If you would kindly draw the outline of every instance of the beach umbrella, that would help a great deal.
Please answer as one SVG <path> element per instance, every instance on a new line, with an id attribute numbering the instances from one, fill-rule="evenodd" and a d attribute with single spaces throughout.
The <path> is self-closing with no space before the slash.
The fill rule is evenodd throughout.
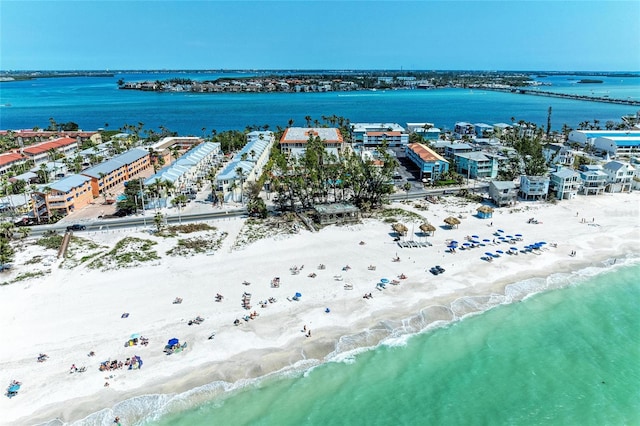
<path id="1" fill-rule="evenodd" d="M 445 224 L 449 225 L 452 228 L 460 224 L 462 222 L 456 218 L 452 216 L 445 218 L 444 220 Z"/>
<path id="2" fill-rule="evenodd" d="M 498 237 L 498 239 L 503 240 L 507 239 L 503 236 L 499 236 L 501 237 Z"/>
<path id="3" fill-rule="evenodd" d="M 435 232 L 436 228 L 435 226 L 429 223 L 424 223 L 419 226 L 419 228 L 420 230 L 425 233 L 431 233 Z"/>
<path id="4" fill-rule="evenodd" d="M 175 338 L 173 338 L 168 341 L 168 345 L 173 346 L 173 345 L 177 345 L 179 343 L 179 339 Z"/>
<path id="5" fill-rule="evenodd" d="M 476 235 L 472 235 L 473 240 L 474 239 L 478 239 L 480 237 Z"/>
<path id="6" fill-rule="evenodd" d="M 391 226 L 394 231 L 398 234 L 401 235 L 405 235 L 408 230 L 408 228 L 404 225 L 401 223 L 396 223 Z"/>
<path id="7" fill-rule="evenodd" d="M 516 251 L 518 251 L 518 248 L 516 247 L 512 247 L 509 249 Z"/>
<path id="8" fill-rule="evenodd" d="M 489 252 L 485 252 L 485 255 L 489 256 L 493 256 L 493 253 Z"/>
<path id="9" fill-rule="evenodd" d="M 536 244 L 543 245 L 548 244 L 546 242 L 542 241 L 540 242 L 539 242 Z"/>
<path id="10" fill-rule="evenodd" d="M 496 250 L 496 253 L 504 254 L 505 253 L 501 250 Z"/>
<path id="11" fill-rule="evenodd" d="M 135 333 L 131 335 L 130 338 L 131 339 L 135 339 L 140 338 L 140 334 L 139 333 Z"/>
<path id="12" fill-rule="evenodd" d="M 514 237 L 510 235 L 507 235 L 506 238 L 511 239 Z"/>
<path id="13" fill-rule="evenodd" d="M 481 241 L 485 242 L 489 242 L 492 240 L 488 239 L 484 239 Z"/>
<path id="14" fill-rule="evenodd" d="M 497 232 L 502 233 L 504 233 L 504 230 L 500 229 L 498 229 Z"/>
<path id="15" fill-rule="evenodd" d="M 389 279 L 385 278 L 383 278 L 379 281 L 384 284 L 385 284 L 389 283 Z"/>
<path id="16" fill-rule="evenodd" d="M 516 237 L 522 237 L 522 234 L 515 234 Z"/>
<path id="17" fill-rule="evenodd" d="M 295 296 L 296 298 L 300 298 L 302 296 L 301 293 L 297 292 L 296 291 Z"/>
<path id="18" fill-rule="evenodd" d="M 452 239 L 451 244 L 456 244 L 457 246 L 458 242 L 454 240 L 453 240 Z"/>
<path id="19" fill-rule="evenodd" d="M 471 244 L 467 242 L 463 243 L 463 246 L 470 246 Z"/>

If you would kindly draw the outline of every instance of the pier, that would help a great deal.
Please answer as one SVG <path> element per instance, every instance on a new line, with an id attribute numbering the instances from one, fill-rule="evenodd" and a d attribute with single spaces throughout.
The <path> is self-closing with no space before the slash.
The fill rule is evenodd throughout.
<path id="1" fill-rule="evenodd" d="M 620 99 L 605 97 L 600 97 L 581 95 L 561 93 L 552 92 L 533 89 L 509 88 L 477 87 L 480 89 L 503 92 L 509 93 L 530 95 L 551 97 L 576 100 L 595 102 L 618 104 L 634 106 L 640 106 L 640 100 L 624 99 Z"/>

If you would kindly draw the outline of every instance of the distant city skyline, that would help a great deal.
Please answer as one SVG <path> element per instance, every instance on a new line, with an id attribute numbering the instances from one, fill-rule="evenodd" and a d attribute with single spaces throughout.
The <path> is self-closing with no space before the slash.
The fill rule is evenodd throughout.
<path id="1" fill-rule="evenodd" d="M 640 2 L 636 1 L 392 1 L 141 1 L 106 0 L 102 1 L 3 0 L 0 4 L 0 71 L 19 70 L 258 69 L 431 70 L 640 71 Z"/>

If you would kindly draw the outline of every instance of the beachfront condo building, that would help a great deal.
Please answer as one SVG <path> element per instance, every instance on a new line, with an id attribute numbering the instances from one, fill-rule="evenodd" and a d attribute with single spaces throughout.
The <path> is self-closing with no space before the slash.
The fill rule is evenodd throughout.
<path id="1" fill-rule="evenodd" d="M 72 174 L 55 182 L 45 185 L 41 185 L 40 189 L 32 194 L 33 212 L 35 220 L 45 220 L 55 216 L 65 216 L 90 204 L 94 199 L 91 186 L 91 178 L 77 174 Z"/>
<path id="2" fill-rule="evenodd" d="M 456 172 L 470 179 L 487 178 L 496 178 L 498 173 L 498 161 L 496 157 L 480 151 L 474 151 L 472 152 L 462 153 L 454 155 L 454 160 L 456 167 Z"/>
<path id="3" fill-rule="evenodd" d="M 270 152 L 275 142 L 275 136 L 273 132 L 269 131 L 255 131 L 247 134 L 247 143 L 219 173 L 216 178 L 217 190 L 222 192 L 224 201 L 241 201 L 244 194 L 244 189 L 249 182 L 254 182 L 258 180 L 262 174 L 263 170 L 269 159 Z"/>
<path id="4" fill-rule="evenodd" d="M 341 152 L 346 147 L 341 132 L 336 128 L 312 128 L 290 127 L 285 130 L 280 140 L 280 149 L 285 155 L 292 156 L 303 156 L 307 145 L 310 138 L 320 138 L 325 145 L 325 151 L 338 157 Z"/>
<path id="5" fill-rule="evenodd" d="M 420 171 L 420 179 L 426 183 L 432 183 L 440 179 L 441 176 L 449 170 L 449 163 L 447 160 L 425 145 L 420 143 L 412 143 L 407 146 L 405 151 L 408 159 L 416 165 Z"/>
<path id="6" fill-rule="evenodd" d="M 74 139 L 80 144 L 87 141 L 90 141 L 95 144 L 98 144 L 102 142 L 100 131 L 84 131 L 80 130 L 76 131 L 60 131 L 34 130 L 28 129 L 30 130 L 0 130 L 0 136 L 5 136 L 16 141 L 17 145 L 22 146 L 26 146 L 65 137 Z"/>
<path id="7" fill-rule="evenodd" d="M 629 156 L 636 153 L 640 153 L 640 130 L 636 129 L 632 130 L 622 130 L 618 131 L 610 130 L 576 130 L 569 132 L 568 141 L 580 144 L 581 146 L 590 145 L 596 150 L 615 158 L 622 156 Z"/>
<path id="8" fill-rule="evenodd" d="M 416 133 L 420 135 L 424 140 L 429 141 L 435 141 L 439 139 L 442 132 L 440 128 L 436 128 L 433 123 L 423 122 L 425 123 L 407 123 L 407 131 L 410 133 Z"/>
<path id="9" fill-rule="evenodd" d="M 13 167 L 25 163 L 27 160 L 27 158 L 21 154 L 17 153 L 6 153 L 0 155 L 0 175 L 4 175 L 8 173 L 8 171 Z"/>
<path id="10" fill-rule="evenodd" d="M 353 143 L 360 144 L 366 148 L 373 148 L 381 146 L 385 143 L 390 147 L 395 147 L 406 146 L 409 142 L 409 135 L 402 126 L 396 123 L 351 123 L 351 135 Z"/>
<path id="11" fill-rule="evenodd" d="M 151 167 L 149 150 L 135 148 L 118 155 L 107 161 L 82 171 L 81 174 L 90 178 L 93 197 L 97 197 L 103 194 L 108 194 L 114 187 L 127 181 L 135 177 L 148 168 Z"/>

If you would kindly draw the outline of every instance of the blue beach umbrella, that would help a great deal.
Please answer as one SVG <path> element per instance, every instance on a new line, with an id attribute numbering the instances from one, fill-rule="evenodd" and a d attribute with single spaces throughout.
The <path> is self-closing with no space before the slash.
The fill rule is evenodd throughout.
<path id="1" fill-rule="evenodd" d="M 389 279 L 385 278 L 382 278 L 380 281 L 380 282 L 385 284 L 388 283 L 389 283 Z"/>
<path id="2" fill-rule="evenodd" d="M 467 242 L 462 244 L 464 245 L 462 246 L 470 246 L 471 244 Z"/>
<path id="3" fill-rule="evenodd" d="M 518 251 L 518 248 L 516 247 L 512 247 L 509 249 L 516 251 Z"/>
<path id="4" fill-rule="evenodd" d="M 498 237 L 498 239 L 503 240 L 507 239 L 503 236 L 499 236 L 501 237 Z"/>
<path id="5" fill-rule="evenodd" d="M 179 339 L 175 338 L 173 338 L 168 341 L 168 345 L 173 346 L 173 345 L 177 345 L 179 343 Z"/>
<path id="6" fill-rule="evenodd" d="M 504 233 L 504 230 L 500 229 L 496 230 L 500 233 Z"/>
<path id="7" fill-rule="evenodd" d="M 492 240 L 488 239 L 484 239 L 481 241 L 485 242 L 489 242 Z"/>
<path id="8" fill-rule="evenodd" d="M 301 293 L 297 292 L 295 293 L 295 297 L 300 298 L 302 296 Z"/>
<path id="9" fill-rule="evenodd" d="M 496 250 L 496 253 L 504 254 L 505 253 L 501 250 Z"/>
<path id="10" fill-rule="evenodd" d="M 542 241 L 540 242 L 539 242 L 536 244 L 543 245 L 548 244 L 546 242 Z"/>
<path id="11" fill-rule="evenodd" d="M 472 235 L 472 238 L 477 239 L 480 237 L 476 235 Z"/>
<path id="12" fill-rule="evenodd" d="M 516 237 L 522 237 L 522 234 L 515 234 Z"/>
<path id="13" fill-rule="evenodd" d="M 485 255 L 490 256 L 494 257 L 493 256 L 493 253 L 489 252 L 485 252 Z"/>

